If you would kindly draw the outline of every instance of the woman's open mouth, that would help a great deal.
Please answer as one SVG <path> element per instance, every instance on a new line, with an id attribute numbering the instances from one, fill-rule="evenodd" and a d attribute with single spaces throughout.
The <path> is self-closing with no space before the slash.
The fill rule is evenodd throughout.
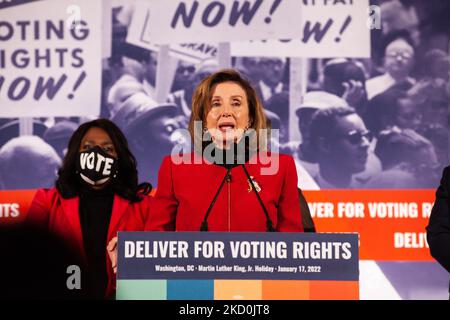
<path id="1" fill-rule="evenodd" d="M 235 125 L 232 123 L 223 123 L 218 126 L 218 127 L 221 132 L 227 132 L 231 131 L 235 129 Z"/>

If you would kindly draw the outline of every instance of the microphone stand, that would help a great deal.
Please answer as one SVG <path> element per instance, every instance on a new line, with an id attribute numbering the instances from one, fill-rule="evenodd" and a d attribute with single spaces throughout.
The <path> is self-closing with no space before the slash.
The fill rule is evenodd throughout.
<path id="1" fill-rule="evenodd" d="M 251 185 L 253 190 L 256 195 L 261 206 L 264 212 L 266 219 L 266 231 L 269 232 L 273 232 L 277 231 L 273 228 L 273 223 L 261 198 L 259 194 L 256 189 L 252 179 L 251 178 L 245 166 L 245 164 L 242 164 L 242 166 L 247 177 Z"/>
<path id="2" fill-rule="evenodd" d="M 211 203 L 205 215 L 200 227 L 200 231 L 205 232 L 203 231 L 208 231 L 208 227 L 207 220 L 210 213 L 216 201 L 219 194 L 223 187 L 226 180 L 230 177 L 231 172 L 231 168 L 232 167 L 228 168 L 226 174 L 223 179 Z"/>

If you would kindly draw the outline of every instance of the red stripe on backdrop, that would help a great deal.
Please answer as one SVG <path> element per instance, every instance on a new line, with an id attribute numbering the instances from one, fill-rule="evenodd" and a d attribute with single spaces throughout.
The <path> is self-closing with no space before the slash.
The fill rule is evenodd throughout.
<path id="1" fill-rule="evenodd" d="M 305 196 L 309 204 L 314 221 L 316 225 L 317 232 L 356 232 L 360 234 L 360 259 L 366 260 L 391 261 L 432 261 L 426 241 L 426 228 L 434 199 L 435 190 L 322 190 L 320 191 L 304 191 Z"/>
<path id="2" fill-rule="evenodd" d="M 434 190 L 323 190 L 319 191 L 304 191 L 318 232 L 356 232 L 360 234 L 360 259 L 367 260 L 390 261 L 432 261 L 426 241 L 426 233 L 425 229 L 434 200 Z M 24 220 L 36 190 L 21 190 L 19 191 L 0 191 L 0 223 L 16 223 Z"/>
<path id="3" fill-rule="evenodd" d="M 0 191 L 0 224 L 7 224 L 23 222 L 36 192 L 36 190 L 20 190 L 18 191 Z"/>

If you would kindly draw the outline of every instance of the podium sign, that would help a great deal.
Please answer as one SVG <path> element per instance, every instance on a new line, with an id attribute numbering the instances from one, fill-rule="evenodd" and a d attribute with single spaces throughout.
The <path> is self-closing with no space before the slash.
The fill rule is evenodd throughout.
<path id="1" fill-rule="evenodd" d="M 359 299 L 358 242 L 358 234 L 273 233 L 211 232 L 119 232 L 117 288 L 117 299 L 198 300 L 214 300 L 247 299 L 255 300 L 276 299 Z"/>

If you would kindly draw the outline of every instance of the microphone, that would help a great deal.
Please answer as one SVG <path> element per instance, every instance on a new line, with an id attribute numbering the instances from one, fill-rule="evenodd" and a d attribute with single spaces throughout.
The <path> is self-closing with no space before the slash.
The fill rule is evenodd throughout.
<path id="1" fill-rule="evenodd" d="M 203 231 L 208 231 L 208 227 L 207 220 L 210 213 L 216 201 L 218 196 L 224 185 L 225 181 L 226 181 L 230 178 L 231 174 L 231 167 L 228 167 L 226 174 L 223 179 L 211 203 L 205 215 L 200 227 L 200 231 L 205 232 Z"/>
<path id="2" fill-rule="evenodd" d="M 245 166 L 245 164 L 242 164 L 242 166 L 247 177 L 251 185 L 253 190 L 256 195 L 261 206 L 264 212 L 266 219 L 266 232 L 276 232 L 276 230 L 274 229 L 272 220 L 271 220 L 266 208 L 258 192 L 257 191 L 252 179 L 251 178 Z"/>
<path id="3" fill-rule="evenodd" d="M 205 215 L 200 227 L 200 231 L 208 231 L 208 227 L 207 220 L 210 213 L 225 182 L 231 178 L 231 169 L 234 167 L 239 165 L 238 162 L 236 148 L 233 148 L 234 154 L 234 161 L 231 165 L 226 163 L 223 165 L 215 163 L 215 164 L 223 166 L 228 170 L 222 181 Z M 266 232 L 276 232 L 275 228 L 273 227 L 273 223 L 263 202 L 259 195 L 253 182 L 245 166 L 245 162 L 241 164 L 248 179 L 253 189 L 262 208 L 266 218 Z M 245 161 L 249 156 L 246 152 L 245 157 Z"/>

